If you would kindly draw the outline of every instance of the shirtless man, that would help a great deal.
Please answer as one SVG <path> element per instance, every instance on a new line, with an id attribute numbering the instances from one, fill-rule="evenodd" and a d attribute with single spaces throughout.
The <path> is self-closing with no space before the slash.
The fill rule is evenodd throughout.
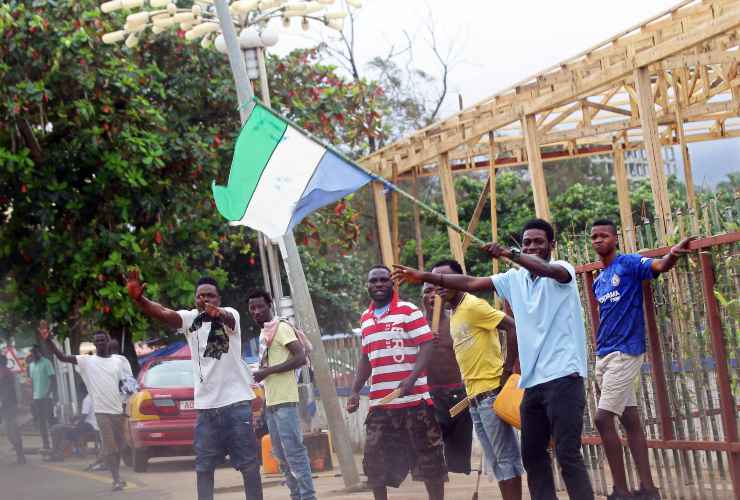
<path id="1" fill-rule="evenodd" d="M 473 421 L 467 408 L 453 418 L 448 411 L 467 396 L 453 348 L 453 343 L 449 329 L 449 313 L 443 305 L 438 330 L 433 332 L 434 349 L 432 358 L 435 362 L 428 364 L 427 377 L 435 410 L 435 416 L 440 426 L 444 442 L 445 459 L 450 472 L 469 474 L 471 470 L 471 457 Z M 428 322 L 431 326 L 436 292 L 436 286 L 425 283 L 422 289 L 422 297 L 423 309 Z"/>

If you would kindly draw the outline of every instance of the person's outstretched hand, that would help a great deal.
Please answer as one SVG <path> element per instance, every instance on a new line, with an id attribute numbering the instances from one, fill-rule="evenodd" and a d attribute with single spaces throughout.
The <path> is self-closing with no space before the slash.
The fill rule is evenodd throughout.
<path id="1" fill-rule="evenodd" d="M 690 236 L 683 239 L 676 245 L 671 248 L 670 253 L 677 257 L 693 252 L 689 248 L 690 242 L 698 238 L 695 236 Z"/>
<path id="2" fill-rule="evenodd" d="M 205 312 L 212 318 L 216 318 L 221 317 L 221 309 L 217 306 L 207 303 L 205 306 Z"/>
<path id="3" fill-rule="evenodd" d="M 419 284 L 423 282 L 422 278 L 423 276 L 421 272 L 412 268 L 400 265 L 395 265 L 394 263 L 393 267 L 392 278 L 396 283 L 401 284 L 405 283 L 412 284 Z"/>
<path id="4" fill-rule="evenodd" d="M 138 270 L 131 270 L 127 275 L 127 279 L 126 286 L 129 297 L 135 301 L 140 301 L 143 295 L 146 284 L 141 282 Z"/>
<path id="5" fill-rule="evenodd" d="M 483 249 L 490 257 L 498 259 L 502 257 L 510 258 L 511 254 L 509 250 L 495 242 L 491 242 L 483 247 Z"/>

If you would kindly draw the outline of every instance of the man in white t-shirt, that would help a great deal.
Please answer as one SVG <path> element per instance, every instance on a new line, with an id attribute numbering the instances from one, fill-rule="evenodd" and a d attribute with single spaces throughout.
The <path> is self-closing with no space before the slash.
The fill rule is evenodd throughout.
<path id="1" fill-rule="evenodd" d="M 84 382 L 92 399 L 95 416 L 100 432 L 103 451 L 107 465 L 113 477 L 113 491 L 121 491 L 126 484 L 120 477 L 119 472 L 121 452 L 124 446 L 124 425 L 123 404 L 119 390 L 119 382 L 125 378 L 125 373 L 123 365 L 119 359 L 110 355 L 108 351 L 109 335 L 102 330 L 94 333 L 94 341 L 96 352 L 95 356 L 85 355 L 68 355 L 63 353 L 50 338 L 47 338 L 48 347 L 60 361 L 77 365 Z"/>
<path id="2" fill-rule="evenodd" d="M 252 425 L 251 401 L 255 396 L 251 388 L 253 381 L 252 374 L 242 358 L 241 337 L 239 314 L 234 308 L 220 306 L 220 292 L 216 281 L 209 277 L 202 277 L 196 284 L 195 301 L 196 309 L 174 311 L 148 299 L 143 294 L 145 286 L 140 280 L 137 272 L 131 272 L 128 277 L 127 286 L 128 294 L 140 310 L 148 316 L 183 333 L 190 347 L 194 371 L 194 403 L 198 413 L 194 441 L 196 457 L 197 491 L 199 500 L 213 500 L 215 468 L 229 455 L 233 467 L 242 473 L 246 500 L 262 500 L 262 493 L 257 442 Z"/>

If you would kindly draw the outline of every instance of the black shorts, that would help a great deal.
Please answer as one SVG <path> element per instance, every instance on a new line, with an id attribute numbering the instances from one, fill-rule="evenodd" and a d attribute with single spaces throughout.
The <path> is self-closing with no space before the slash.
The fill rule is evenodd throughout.
<path id="1" fill-rule="evenodd" d="M 363 460 L 364 472 L 368 479 L 368 485 L 372 488 L 386 486 L 399 487 L 410 471 L 413 479 L 418 481 L 447 480 L 447 469 L 444 458 L 442 434 L 431 408 L 425 403 L 415 407 L 400 409 L 371 409 L 365 422 L 366 430 L 366 441 Z"/>
<path id="2" fill-rule="evenodd" d="M 467 395 L 464 387 L 458 388 L 431 388 L 430 393 L 434 403 L 435 415 L 442 433 L 444 444 L 444 453 L 449 472 L 469 474 L 471 470 L 471 460 L 473 429 L 472 416 L 467 408 L 453 418 L 449 413 L 450 409 L 460 402 L 466 399 Z"/>

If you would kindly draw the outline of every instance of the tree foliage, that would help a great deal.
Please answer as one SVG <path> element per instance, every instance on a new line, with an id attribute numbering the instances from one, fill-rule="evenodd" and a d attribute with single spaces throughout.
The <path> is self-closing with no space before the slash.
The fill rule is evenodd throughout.
<path id="1" fill-rule="evenodd" d="M 102 45 L 100 36 L 122 22 L 122 16 L 103 17 L 95 0 L 11 1 L 0 6 L 0 75 L 4 83 L 0 96 L 0 211 L 4 220 L 0 232 L 0 274 L 4 296 L 3 317 L 51 318 L 76 342 L 91 325 L 144 338 L 160 330 L 136 311 L 124 293 L 121 277 L 132 265 L 140 267 L 151 297 L 175 308 L 191 307 L 196 278 L 206 273 L 215 277 L 224 288 L 223 301 L 245 312 L 245 291 L 262 283 L 253 230 L 229 228 L 215 211 L 209 187 L 213 179 L 224 181 L 239 123 L 233 81 L 224 56 L 185 42 L 182 32 L 144 40 L 137 50 Z M 282 59 L 270 58 L 273 105 L 313 133 L 353 154 L 362 154 L 366 135 L 376 133 L 362 117 L 383 112 L 376 98 L 383 94 L 373 82 L 347 82 L 330 66 L 318 64 L 316 50 L 297 51 Z M 322 255 L 349 253 L 358 237 L 357 214 L 345 201 L 311 218 L 298 229 L 297 239 L 314 258 L 318 274 L 335 264 L 319 263 Z M 309 274 L 321 324 L 328 330 L 347 328 L 350 316 L 336 313 L 337 301 Z"/>

